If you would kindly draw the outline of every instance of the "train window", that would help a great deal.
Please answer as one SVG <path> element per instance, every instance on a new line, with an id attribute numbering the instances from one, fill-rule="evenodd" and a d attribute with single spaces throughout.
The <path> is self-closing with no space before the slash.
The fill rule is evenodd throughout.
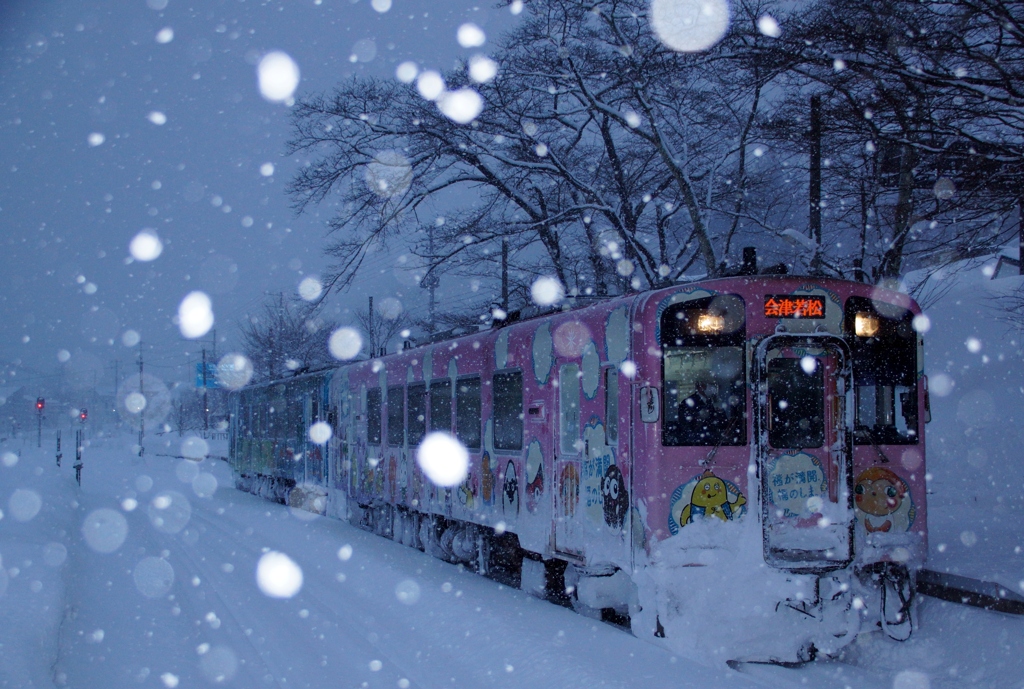
<path id="1" fill-rule="evenodd" d="M 606 444 L 611 446 L 617 445 L 618 421 L 618 371 L 617 367 L 606 367 L 605 372 L 605 437 Z"/>
<path id="2" fill-rule="evenodd" d="M 559 409 L 560 431 L 560 449 L 562 454 L 569 455 L 579 454 L 582 445 L 580 435 L 580 394 L 581 386 L 579 365 L 572 363 L 563 365 L 559 368 Z"/>
<path id="3" fill-rule="evenodd" d="M 665 446 L 695 446 L 742 445 L 746 443 L 746 379 L 744 349 L 745 331 L 744 303 L 740 297 L 733 295 L 721 295 L 685 302 L 671 306 L 662 314 L 660 322 L 664 388 L 662 441 Z"/>
<path id="4" fill-rule="evenodd" d="M 382 440 L 382 396 L 380 388 L 372 388 L 367 391 L 367 443 L 371 445 L 380 445 Z"/>
<path id="5" fill-rule="evenodd" d="M 429 427 L 431 431 L 442 431 L 450 433 L 452 426 L 452 393 L 450 380 L 433 381 L 430 386 L 429 403 Z"/>
<path id="6" fill-rule="evenodd" d="M 404 425 L 405 417 L 405 391 L 403 386 L 396 386 L 388 389 L 387 406 L 387 435 L 388 445 L 394 447 L 403 446 L 405 439 Z"/>
<path id="7" fill-rule="evenodd" d="M 498 450 L 521 450 L 523 441 L 523 374 L 519 371 L 495 373 L 493 378 L 494 420 L 494 447 Z"/>
<path id="8" fill-rule="evenodd" d="M 824 367 L 815 365 L 813 372 L 808 373 L 801 364 L 801 359 L 780 357 L 769 361 L 767 366 L 769 415 L 768 424 L 768 443 L 775 448 L 796 449 L 820 447 L 824 441 Z"/>
<path id="9" fill-rule="evenodd" d="M 857 443 L 884 444 L 913 444 L 918 442 L 917 347 L 917 334 L 912 327 L 913 313 L 903 307 L 863 297 L 852 297 L 847 300 L 845 312 L 845 328 L 852 353 L 856 400 L 855 439 Z"/>
<path id="10" fill-rule="evenodd" d="M 458 379 L 456 395 L 456 429 L 458 438 L 467 448 L 479 449 L 481 445 L 481 381 L 479 377 Z"/>
<path id="11" fill-rule="evenodd" d="M 410 448 L 418 446 L 426 432 L 427 396 L 425 384 L 415 384 L 408 387 L 408 440 Z"/>

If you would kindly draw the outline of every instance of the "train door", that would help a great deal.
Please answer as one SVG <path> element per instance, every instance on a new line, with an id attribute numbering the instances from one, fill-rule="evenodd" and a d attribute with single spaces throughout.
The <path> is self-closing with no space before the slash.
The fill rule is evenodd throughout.
<path id="1" fill-rule="evenodd" d="M 583 553 L 582 543 L 583 537 L 577 516 L 580 506 L 580 496 L 581 460 L 583 445 L 581 434 L 581 396 L 580 366 L 575 363 L 560 365 L 558 381 L 556 438 L 554 443 L 555 453 L 553 485 L 553 516 L 554 546 L 556 551 L 565 554 L 579 556 Z"/>
<path id="2" fill-rule="evenodd" d="M 766 338 L 757 349 L 755 367 L 757 420 L 756 453 L 761 479 L 761 498 L 764 553 L 767 564 L 794 571 L 826 571 L 846 566 L 853 560 L 852 447 L 853 420 L 851 359 L 847 345 L 840 339 L 829 335 L 778 335 Z"/>

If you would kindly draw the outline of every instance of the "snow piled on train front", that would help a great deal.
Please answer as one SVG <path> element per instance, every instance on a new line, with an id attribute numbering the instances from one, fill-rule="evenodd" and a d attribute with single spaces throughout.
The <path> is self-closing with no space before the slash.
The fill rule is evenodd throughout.
<path id="1" fill-rule="evenodd" d="M 859 630 L 859 616 L 855 602 L 855 583 L 846 569 L 822 576 L 807 574 L 794 574 L 766 565 L 762 552 L 762 533 L 757 519 L 749 517 L 732 523 L 709 520 L 692 523 L 679 533 L 652 546 L 648 562 L 637 567 L 634 579 L 638 587 L 640 610 L 631 615 L 634 635 L 663 645 L 681 655 L 712 663 L 733 660 L 796 662 L 810 659 L 812 646 L 819 655 L 831 655 L 853 640 Z"/>

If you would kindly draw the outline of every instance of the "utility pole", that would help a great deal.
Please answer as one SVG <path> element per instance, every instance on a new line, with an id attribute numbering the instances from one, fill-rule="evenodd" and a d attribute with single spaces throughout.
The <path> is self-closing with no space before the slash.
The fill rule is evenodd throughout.
<path id="1" fill-rule="evenodd" d="M 202 374 L 203 396 L 204 418 L 204 430 L 209 431 L 209 426 L 207 374 L 207 368 L 206 349 L 204 344 L 202 351 Z"/>
<path id="2" fill-rule="evenodd" d="M 821 218 L 821 129 L 820 98 L 819 94 L 811 96 L 810 133 L 809 197 L 809 224 L 812 238 L 816 245 L 811 261 L 811 274 L 817 274 L 820 269 L 820 258 L 822 237 Z"/>
<path id="3" fill-rule="evenodd" d="M 429 302 L 429 324 L 431 333 L 434 333 L 435 317 L 435 291 L 439 281 L 435 274 L 431 273 L 430 279 L 428 284 Z M 433 226 L 431 226 L 429 237 L 429 251 L 432 257 L 434 256 Z"/>
<path id="4" fill-rule="evenodd" d="M 216 330 L 212 329 L 212 359 L 211 361 L 215 371 L 215 376 L 219 373 L 218 362 L 216 350 L 217 339 L 216 336 Z M 207 389 L 204 385 L 204 406 L 207 415 L 206 420 L 206 427 L 209 431 L 209 406 L 205 398 L 206 390 Z M 214 395 L 215 402 L 220 398 L 218 397 L 219 393 Z M 215 379 L 215 385 L 220 385 L 216 381 L 216 376 Z"/>
<path id="5" fill-rule="evenodd" d="M 143 375 L 143 355 L 142 342 L 140 338 L 139 345 L 139 392 L 144 398 Z M 144 438 L 144 409 L 139 412 L 140 427 L 139 432 L 139 447 L 138 456 L 141 458 L 144 454 L 143 442 Z"/>
<path id="6" fill-rule="evenodd" d="M 371 358 L 375 358 L 377 355 L 377 346 L 378 348 L 373 326 L 373 297 L 369 295 L 368 304 L 368 335 L 370 342 L 370 350 Z"/>
<path id="7" fill-rule="evenodd" d="M 283 292 L 279 292 L 279 302 L 277 314 L 276 335 L 274 339 L 274 355 L 271 362 L 272 378 L 278 378 L 283 376 L 286 369 L 283 367 L 285 356 L 283 343 L 285 329 L 284 324 L 284 313 Z"/>
<path id="8" fill-rule="evenodd" d="M 507 317 L 509 307 L 508 298 L 508 246 L 507 239 L 502 238 L 501 271 L 501 309 L 505 312 Z"/>

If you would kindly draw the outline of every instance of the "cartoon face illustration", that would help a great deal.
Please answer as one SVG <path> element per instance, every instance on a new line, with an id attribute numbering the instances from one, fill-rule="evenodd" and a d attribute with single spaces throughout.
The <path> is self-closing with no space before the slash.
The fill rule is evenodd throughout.
<path id="1" fill-rule="evenodd" d="M 526 487 L 528 507 L 532 513 L 536 510 L 544 489 L 544 480 L 543 465 L 538 465 L 536 474 L 531 482 Z"/>
<path id="2" fill-rule="evenodd" d="M 884 516 L 897 510 L 901 504 L 905 490 L 903 482 L 889 470 L 877 466 L 864 472 L 859 476 L 855 489 L 855 500 L 858 508 L 869 514 L 877 516 Z"/>
<path id="3" fill-rule="evenodd" d="M 900 477 L 890 470 L 882 467 L 870 467 L 858 476 L 855 488 L 855 504 L 864 527 L 870 533 L 878 532 L 905 531 L 909 526 L 908 519 L 912 520 L 914 510 L 910 504 L 909 487 Z"/>
<path id="4" fill-rule="evenodd" d="M 612 528 L 618 529 L 622 527 L 629 504 L 629 498 L 621 470 L 614 464 L 609 466 L 601 482 L 601 490 L 605 523 Z"/>
<path id="5" fill-rule="evenodd" d="M 505 468 L 502 490 L 502 501 L 503 513 L 509 515 L 518 514 L 519 508 L 519 490 L 515 467 L 511 459 Z"/>
<path id="6" fill-rule="evenodd" d="M 529 512 L 535 513 L 540 505 L 542 495 L 544 491 L 544 481 L 543 458 L 540 443 L 534 439 L 529 448 L 526 463 L 526 476 L 527 484 L 525 492 L 526 506 Z"/>
<path id="7" fill-rule="evenodd" d="M 730 488 L 725 481 L 707 470 L 697 478 L 692 490 L 689 504 L 684 507 L 679 517 L 678 524 L 682 526 L 692 523 L 697 519 L 715 517 L 723 521 L 729 521 L 734 519 L 742 513 L 741 509 L 746 503 L 746 498 L 736 489 L 732 490 L 736 495 L 736 501 L 730 501 Z"/>

